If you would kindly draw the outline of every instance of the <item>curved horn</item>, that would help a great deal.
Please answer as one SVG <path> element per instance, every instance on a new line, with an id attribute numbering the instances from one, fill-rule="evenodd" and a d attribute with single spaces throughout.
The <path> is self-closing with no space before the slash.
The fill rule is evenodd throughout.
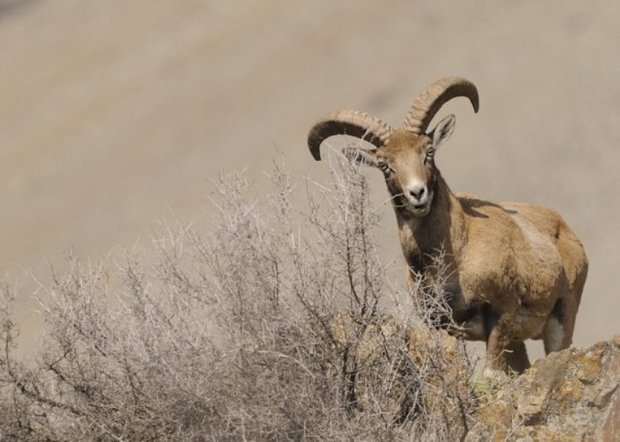
<path id="1" fill-rule="evenodd" d="M 479 99 L 477 90 L 475 85 L 469 81 L 465 79 L 457 77 L 446 77 L 437 81 L 425 89 L 416 99 L 407 116 L 404 123 L 404 129 L 417 134 L 421 134 L 425 132 L 430 122 L 442 105 L 453 98 L 461 96 L 467 97 L 471 102 L 475 112 L 477 112 L 479 107 Z"/>
<path id="2" fill-rule="evenodd" d="M 314 125 L 310 131 L 308 137 L 308 145 L 311 153 L 315 160 L 320 161 L 320 145 L 326 139 L 334 135 L 340 135 L 344 134 L 353 136 L 362 139 L 371 143 L 378 147 L 385 145 L 393 131 L 390 125 L 366 113 L 353 110 L 340 110 L 329 114 Z"/>

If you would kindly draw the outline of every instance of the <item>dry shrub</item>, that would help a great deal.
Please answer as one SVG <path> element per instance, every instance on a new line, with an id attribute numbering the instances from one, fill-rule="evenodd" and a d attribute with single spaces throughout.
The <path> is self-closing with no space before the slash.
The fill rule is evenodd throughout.
<path id="1" fill-rule="evenodd" d="M 186 227 L 169 228 L 154 245 L 156 259 L 138 258 L 132 253 L 118 269 L 83 264 L 71 257 L 68 271 L 55 277 L 40 305 L 47 325 L 44 349 L 34 365 L 23 365 L 12 356 L 16 330 L 9 314 L 11 290 L 4 290 L 0 315 L 3 349 L 0 358 L 0 440 L 455 440 L 467 433 L 472 406 L 467 389 L 471 370 L 463 345 L 432 327 L 434 318 L 447 316 L 440 281 L 424 281 L 411 290 L 392 282 L 378 257 L 373 236 L 380 218 L 370 204 L 367 182 L 357 169 L 337 157 L 331 157 L 332 179 L 328 186 L 309 183 L 308 202 L 300 214 L 291 203 L 298 187 L 277 161 L 271 174 L 274 191 L 256 195 L 241 174 L 225 175 L 217 181 L 210 211 L 212 228 L 205 234 Z"/>

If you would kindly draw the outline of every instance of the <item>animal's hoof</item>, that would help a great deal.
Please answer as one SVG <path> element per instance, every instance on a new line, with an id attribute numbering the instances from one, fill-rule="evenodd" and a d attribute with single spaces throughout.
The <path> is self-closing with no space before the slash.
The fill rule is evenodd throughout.
<path id="1" fill-rule="evenodd" d="M 508 376 L 504 371 L 487 366 L 484 369 L 482 374 L 483 378 L 488 378 L 492 379 L 503 380 L 508 378 Z"/>

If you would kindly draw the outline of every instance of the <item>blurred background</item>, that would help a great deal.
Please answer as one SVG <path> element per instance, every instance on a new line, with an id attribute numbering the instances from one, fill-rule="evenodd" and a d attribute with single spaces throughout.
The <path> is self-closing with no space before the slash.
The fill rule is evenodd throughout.
<path id="1" fill-rule="evenodd" d="M 98 260 L 147 240 L 158 221 L 172 215 L 185 223 L 203 219 L 210 180 L 219 173 L 245 169 L 258 184 L 279 149 L 294 175 L 324 176 L 325 164 L 315 163 L 306 149 L 306 132 L 318 117 L 339 107 L 366 110 L 398 126 L 418 93 L 437 78 L 450 74 L 468 77 L 479 87 L 482 109 L 475 115 L 464 98 L 448 103 L 438 117 L 455 112 L 458 126 L 450 142 L 438 153 L 437 162 L 453 191 L 475 192 L 496 201 L 522 200 L 555 207 L 583 240 L 590 259 L 590 272 L 579 313 L 574 343 L 581 346 L 619 333 L 620 298 L 615 274 L 620 263 L 619 197 L 620 133 L 620 6 L 613 0 L 590 3 L 574 0 L 499 2 L 486 1 L 450 2 L 343 0 L 339 2 L 167 0 L 0 0 L 0 272 L 3 280 L 24 282 L 17 301 L 24 342 L 35 342 L 39 331 L 32 276 L 44 284 L 50 279 L 49 266 L 61 266 L 68 249 L 84 259 Z M 367 171 L 383 214 L 382 253 L 396 266 L 402 265 L 394 217 L 379 173 Z"/>

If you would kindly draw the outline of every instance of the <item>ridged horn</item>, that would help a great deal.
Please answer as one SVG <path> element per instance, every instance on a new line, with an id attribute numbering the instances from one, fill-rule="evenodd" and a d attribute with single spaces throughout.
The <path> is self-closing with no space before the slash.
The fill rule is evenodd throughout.
<path id="1" fill-rule="evenodd" d="M 418 134 L 424 133 L 436 113 L 445 103 L 453 98 L 461 96 L 468 97 L 476 113 L 479 108 L 479 98 L 476 86 L 471 82 L 463 78 L 455 77 L 446 77 L 437 81 L 425 89 L 417 98 L 411 108 L 406 118 L 403 126 L 405 130 Z"/>
<path id="2" fill-rule="evenodd" d="M 340 110 L 329 114 L 315 124 L 310 131 L 308 137 L 308 145 L 311 153 L 315 160 L 319 161 L 321 159 L 320 152 L 320 145 L 326 139 L 334 135 L 341 135 L 345 134 L 362 139 L 380 147 L 388 142 L 389 138 L 393 131 L 390 125 L 375 117 L 363 112 L 352 110 Z"/>

